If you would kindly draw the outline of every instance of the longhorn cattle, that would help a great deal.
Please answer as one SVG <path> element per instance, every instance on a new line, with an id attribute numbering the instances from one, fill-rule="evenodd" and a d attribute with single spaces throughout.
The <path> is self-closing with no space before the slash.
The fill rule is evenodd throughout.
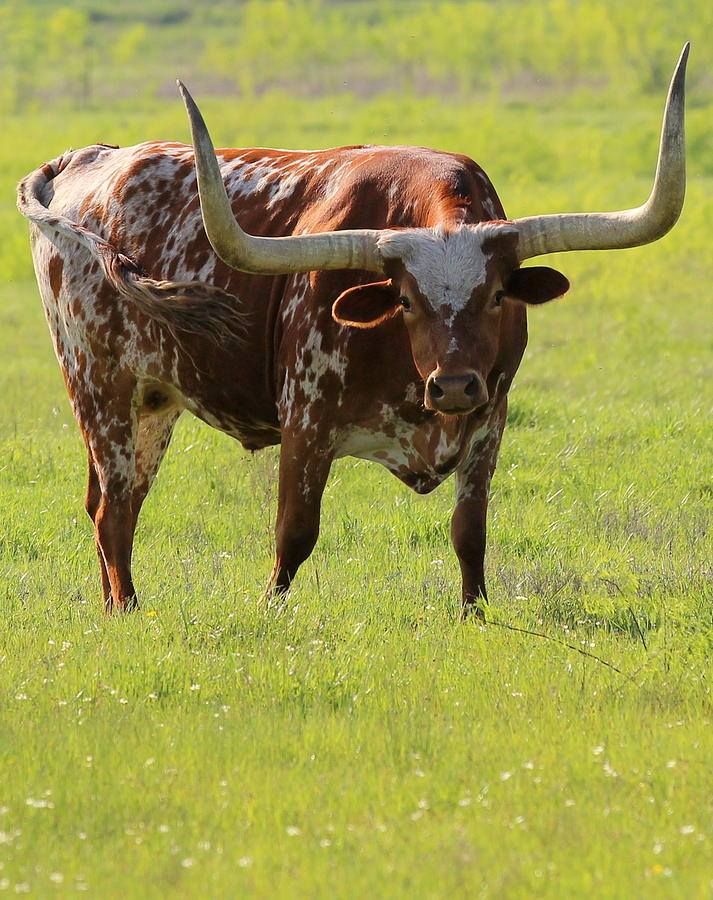
<path id="1" fill-rule="evenodd" d="M 155 141 L 123 149 L 98 145 L 67 153 L 27 176 L 18 187 L 18 208 L 29 219 L 35 270 L 57 357 L 88 452 L 87 511 L 93 520 L 106 608 L 124 610 L 137 605 L 130 563 L 137 517 L 183 410 L 238 439 L 249 451 L 281 443 L 275 561 L 269 588 L 283 593 L 313 548 L 318 535 L 321 498 L 333 459 L 349 455 L 378 462 L 419 494 L 431 491 L 453 473 L 457 480 L 451 537 L 462 569 L 462 609 L 482 615 L 488 493 L 506 418 L 507 394 L 527 344 L 526 306 L 550 301 L 568 291 L 568 279 L 551 268 L 519 268 L 523 260 L 557 251 L 632 247 L 658 239 L 673 226 L 681 210 L 685 187 L 683 120 L 686 46 L 675 70 L 665 109 L 657 169 L 652 193 L 644 206 L 624 212 L 544 215 L 509 221 L 485 171 L 465 156 L 412 147 L 355 146 L 314 152 L 256 149 L 215 151 L 198 109 L 182 85 L 195 147 Z"/>

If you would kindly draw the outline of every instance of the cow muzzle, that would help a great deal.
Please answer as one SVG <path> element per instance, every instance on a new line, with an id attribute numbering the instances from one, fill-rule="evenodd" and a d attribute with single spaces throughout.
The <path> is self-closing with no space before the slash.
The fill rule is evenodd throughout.
<path id="1" fill-rule="evenodd" d="M 489 398 L 487 387 L 483 378 L 474 369 L 455 374 L 447 374 L 438 369 L 427 378 L 425 393 L 425 405 L 427 409 L 450 415 L 460 415 L 469 413 L 485 405 Z"/>

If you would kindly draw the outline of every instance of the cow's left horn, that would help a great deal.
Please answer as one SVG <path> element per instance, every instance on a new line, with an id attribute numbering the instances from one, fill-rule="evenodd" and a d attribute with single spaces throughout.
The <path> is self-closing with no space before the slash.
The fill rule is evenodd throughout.
<path id="1" fill-rule="evenodd" d="M 194 147 L 198 186 L 204 225 L 208 238 L 216 253 L 228 266 L 243 271 L 258 274 L 282 274 L 332 269 L 359 269 L 374 272 L 383 272 L 383 263 L 376 244 L 381 233 L 377 230 L 349 230 L 279 237 L 263 237 L 246 234 L 236 221 L 225 188 L 211 139 L 201 113 L 185 86 L 178 80 L 178 85 L 189 116 Z"/>
<path id="2" fill-rule="evenodd" d="M 554 252 L 589 249 L 616 249 L 642 245 L 656 240 L 668 232 L 676 222 L 682 209 L 685 192 L 685 152 L 684 129 L 685 73 L 690 46 L 688 42 L 684 47 L 673 75 L 665 108 L 657 168 L 653 188 L 646 203 L 635 209 L 606 213 L 559 214 L 538 216 L 514 220 L 519 232 L 518 256 L 522 260 Z"/>

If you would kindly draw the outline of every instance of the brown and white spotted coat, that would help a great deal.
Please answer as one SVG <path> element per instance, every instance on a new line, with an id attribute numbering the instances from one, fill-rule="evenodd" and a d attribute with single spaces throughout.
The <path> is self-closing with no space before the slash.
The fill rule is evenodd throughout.
<path id="1" fill-rule="evenodd" d="M 311 153 L 256 149 L 217 151 L 234 212 L 248 233 L 273 236 L 352 228 L 390 229 L 380 247 L 390 279 L 377 285 L 369 272 L 337 271 L 284 276 L 249 275 L 227 268 L 212 251 L 202 227 L 191 146 L 154 142 L 123 149 L 95 146 L 69 153 L 27 177 L 19 189 L 19 207 L 31 220 L 32 251 L 44 309 L 75 414 L 87 445 L 89 462 L 87 510 L 94 521 L 106 607 L 128 608 L 136 604 L 130 558 L 137 517 L 183 410 L 238 439 L 249 450 L 282 443 L 273 589 L 285 590 L 317 540 L 321 498 L 333 459 L 349 455 L 378 462 L 419 493 L 428 493 L 454 472 L 457 486 L 452 535 L 462 569 L 464 610 L 485 597 L 484 560 L 487 499 L 506 415 L 506 395 L 526 345 L 525 301 L 541 302 L 567 290 L 565 279 L 546 285 L 510 284 L 520 274 L 510 233 L 496 192 L 482 170 L 468 158 L 419 148 L 349 147 Z M 463 392 L 463 372 L 477 398 L 449 409 L 448 392 Z"/>

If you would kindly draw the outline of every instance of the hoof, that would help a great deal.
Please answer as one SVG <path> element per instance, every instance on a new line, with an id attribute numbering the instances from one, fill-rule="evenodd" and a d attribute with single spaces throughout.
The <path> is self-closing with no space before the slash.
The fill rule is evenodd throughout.
<path id="1" fill-rule="evenodd" d="M 464 622 L 473 621 L 477 624 L 486 624 L 486 617 L 484 608 L 475 602 L 472 602 L 462 606 L 461 611 L 461 621 Z"/>
<path id="2" fill-rule="evenodd" d="M 139 610 L 139 604 L 138 599 L 135 595 L 128 598 L 115 602 L 111 596 L 105 600 L 105 613 L 108 615 L 129 613 Z"/>

